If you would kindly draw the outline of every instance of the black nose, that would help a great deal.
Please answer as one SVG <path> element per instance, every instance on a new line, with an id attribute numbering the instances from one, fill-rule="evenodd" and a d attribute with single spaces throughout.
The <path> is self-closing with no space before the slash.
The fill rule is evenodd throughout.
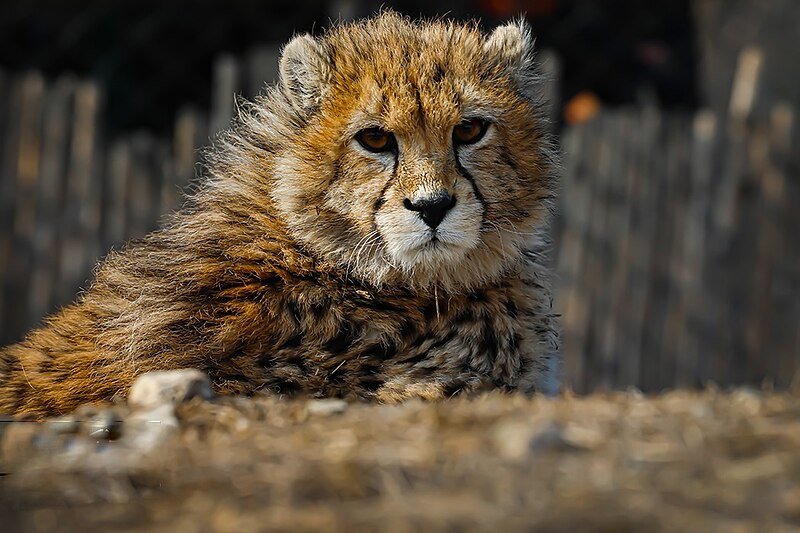
<path id="1" fill-rule="evenodd" d="M 404 201 L 404 206 L 411 211 L 419 212 L 424 222 L 432 228 L 435 228 L 441 223 L 445 216 L 447 211 L 455 205 L 456 201 L 455 196 L 443 191 L 431 196 L 417 200 L 413 202 L 406 198 Z"/>

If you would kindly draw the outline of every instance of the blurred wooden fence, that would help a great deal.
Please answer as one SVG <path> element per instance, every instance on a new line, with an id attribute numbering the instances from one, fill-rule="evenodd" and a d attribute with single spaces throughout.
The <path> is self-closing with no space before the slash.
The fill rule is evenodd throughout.
<path id="1" fill-rule="evenodd" d="M 753 97 L 745 75 L 740 98 L 725 117 L 702 111 L 693 116 L 667 115 L 654 108 L 604 111 L 590 122 L 563 130 L 564 171 L 560 213 L 555 225 L 554 261 L 558 274 L 556 303 L 562 315 L 566 384 L 578 391 L 635 386 L 645 390 L 702 385 L 707 382 L 790 385 L 800 367 L 800 184 L 794 108 L 775 104 L 770 121 L 751 120 L 747 111 Z M 226 56 L 216 64 L 214 97 L 209 115 L 188 109 L 178 114 L 172 139 L 160 139 L 143 132 L 108 143 L 101 131 L 102 92 L 94 84 L 66 77 L 49 83 L 36 73 L 18 77 L 0 76 L 0 343 L 15 341 L 50 311 L 71 301 L 77 289 L 87 283 L 92 265 L 109 248 L 154 229 L 161 214 L 177 206 L 181 190 L 195 174 L 196 150 L 231 119 L 235 91 L 250 96 L 274 76 L 278 48 L 263 48 L 241 61 Z"/>

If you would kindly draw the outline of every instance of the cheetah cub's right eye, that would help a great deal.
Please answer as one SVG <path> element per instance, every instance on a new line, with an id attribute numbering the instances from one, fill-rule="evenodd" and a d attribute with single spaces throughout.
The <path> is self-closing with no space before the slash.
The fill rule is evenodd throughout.
<path id="1" fill-rule="evenodd" d="M 361 146 L 371 152 L 379 153 L 393 150 L 395 143 L 393 134 L 379 128 L 369 128 L 358 132 L 355 137 Z"/>

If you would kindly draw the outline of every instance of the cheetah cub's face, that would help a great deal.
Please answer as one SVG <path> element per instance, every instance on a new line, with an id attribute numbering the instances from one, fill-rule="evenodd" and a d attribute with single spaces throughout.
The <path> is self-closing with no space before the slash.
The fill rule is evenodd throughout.
<path id="1" fill-rule="evenodd" d="M 484 36 L 473 26 L 440 22 L 416 24 L 389 12 L 374 19 L 334 29 L 319 40 L 303 35 L 286 46 L 281 64 L 281 87 L 295 110 L 300 127 L 297 146 L 281 157 L 274 197 L 291 228 L 309 247 L 340 264 L 349 274 L 377 284 L 389 281 L 423 289 L 435 283 L 452 292 L 491 280 L 513 265 L 538 236 L 552 193 L 552 181 L 534 93 L 531 40 L 526 26 L 512 23 Z"/>

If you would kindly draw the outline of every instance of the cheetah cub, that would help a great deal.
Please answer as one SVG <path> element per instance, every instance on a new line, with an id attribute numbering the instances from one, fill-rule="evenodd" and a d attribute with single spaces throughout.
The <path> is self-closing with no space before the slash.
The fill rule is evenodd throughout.
<path id="1" fill-rule="evenodd" d="M 320 37 L 298 35 L 282 51 L 279 82 L 249 104 L 242 104 L 232 126 L 205 155 L 205 173 L 181 209 L 167 218 L 161 229 L 108 255 L 98 267 L 94 281 L 78 300 L 50 317 L 20 343 L 0 350 L 0 412 L 45 416 L 70 411 L 82 403 L 124 395 L 137 376 L 148 371 L 192 367 L 207 371 L 218 393 L 241 394 L 259 391 L 393 402 L 414 397 L 433 400 L 491 388 L 552 393 L 558 388 L 558 353 L 545 256 L 547 227 L 557 182 L 550 141 L 542 121 L 530 31 L 522 21 L 500 26 L 487 36 L 474 25 L 441 21 L 415 22 L 386 11 L 374 18 L 333 28 Z"/>

